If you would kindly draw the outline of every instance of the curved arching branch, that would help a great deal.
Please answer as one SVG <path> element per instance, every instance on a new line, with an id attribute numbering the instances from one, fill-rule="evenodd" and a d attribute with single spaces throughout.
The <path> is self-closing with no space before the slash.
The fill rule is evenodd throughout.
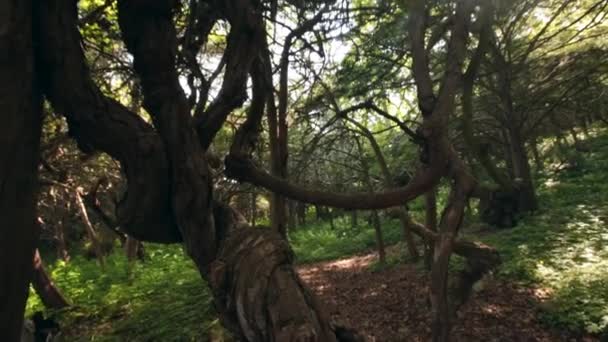
<path id="1" fill-rule="evenodd" d="M 38 8 L 40 28 L 37 34 L 39 42 L 37 53 L 40 69 L 46 71 L 43 75 L 42 84 L 45 95 L 57 113 L 64 115 L 67 119 L 71 136 L 76 139 L 80 148 L 84 151 L 100 150 L 119 160 L 128 182 L 128 191 L 117 205 L 117 216 L 121 229 L 140 240 L 159 242 L 181 242 L 181 236 L 176 227 L 170 208 L 168 174 L 168 166 L 162 141 L 153 128 L 137 115 L 116 101 L 104 96 L 90 77 L 81 44 L 81 37 L 77 27 L 77 15 L 76 6 L 70 2 L 53 0 L 40 2 Z"/>
<path id="2" fill-rule="evenodd" d="M 173 9 L 169 6 L 153 12 L 144 4 L 127 0 L 119 0 L 119 21 L 127 48 L 134 56 L 134 66 L 141 80 L 144 96 L 144 105 L 151 115 L 165 145 L 170 165 L 171 199 L 173 212 L 184 240 L 185 249 L 195 263 L 200 273 L 209 283 L 223 322 L 239 340 L 253 341 L 336 341 L 336 335 L 314 298 L 303 285 L 293 268 L 293 261 L 288 244 L 274 232 L 248 228 L 237 221 L 230 207 L 223 206 L 213 200 L 213 185 L 207 163 L 183 92 L 180 87 L 175 66 L 176 32 L 172 20 Z M 260 4 L 256 1 L 233 0 L 226 3 L 242 21 L 256 20 L 253 39 L 257 52 L 262 45 L 263 34 Z M 259 117 L 263 107 L 259 69 L 252 69 L 257 88 L 254 106 L 249 112 L 250 117 Z M 246 147 L 249 136 L 239 136 L 241 146 Z M 166 1 L 167 5 L 177 5 L 175 1 Z M 257 129 L 255 120 L 252 129 Z"/>
<path id="3" fill-rule="evenodd" d="M 230 154 L 225 158 L 226 175 L 241 182 L 247 182 L 267 189 L 292 199 L 308 203 L 346 209 L 383 209 L 405 204 L 421 195 L 437 184 L 444 171 L 444 169 L 428 167 L 418 172 L 407 186 L 377 193 L 362 192 L 358 193 L 338 193 L 313 190 L 293 184 L 281 178 L 270 175 L 265 171 L 256 167 L 250 159 Z"/>

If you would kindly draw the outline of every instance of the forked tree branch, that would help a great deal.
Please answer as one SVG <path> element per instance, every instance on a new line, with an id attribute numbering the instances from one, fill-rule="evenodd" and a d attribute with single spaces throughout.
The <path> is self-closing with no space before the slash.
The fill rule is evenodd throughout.
<path id="1" fill-rule="evenodd" d="M 230 1 L 226 3 L 227 8 L 223 10 L 223 14 L 231 24 L 231 29 L 228 35 L 228 44 L 221 60 L 225 60 L 225 71 L 222 86 L 217 97 L 204 112 L 196 113 L 195 122 L 200 142 L 204 150 L 208 148 L 217 133 L 233 110 L 241 106 L 246 99 L 246 87 L 248 75 L 253 61 L 257 56 L 261 39 L 265 39 L 264 25 L 259 17 L 248 13 L 252 10 L 248 1 Z"/>
<path id="2" fill-rule="evenodd" d="M 36 34 L 39 42 L 37 54 L 40 67 L 46 71 L 42 80 L 43 91 L 56 112 L 65 116 L 68 123 L 70 136 L 76 139 L 79 146 L 83 151 L 102 150 L 120 162 L 128 182 L 128 191 L 117 206 L 117 217 L 122 230 L 141 240 L 163 242 L 176 242 L 182 240 L 174 223 L 169 202 L 168 168 L 162 141 L 153 128 L 137 115 L 116 101 L 104 96 L 91 78 L 86 64 L 81 42 L 81 37 L 77 27 L 77 11 L 74 3 L 56 0 L 39 2 L 39 30 Z"/>

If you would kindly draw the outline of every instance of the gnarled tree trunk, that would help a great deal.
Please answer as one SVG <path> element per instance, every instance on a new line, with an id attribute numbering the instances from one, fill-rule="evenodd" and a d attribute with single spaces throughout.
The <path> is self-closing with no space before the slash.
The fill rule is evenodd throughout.
<path id="1" fill-rule="evenodd" d="M 200 117 L 193 120 L 175 69 L 177 41 L 172 15 L 176 1 L 162 1 L 148 3 L 133 1 L 119 1 L 119 21 L 127 47 L 134 57 L 135 69 L 140 78 L 144 94 L 144 105 L 152 117 L 157 132 L 136 115 L 116 102 L 103 96 L 90 78 L 81 48 L 74 3 L 55 0 L 40 3 L 41 41 L 40 59 L 46 67 L 45 91 L 55 110 L 67 117 L 71 132 L 83 149 L 101 149 L 120 161 L 127 176 L 129 191 L 118 212 L 121 229 L 140 240 L 170 242 L 183 240 L 185 248 L 212 289 L 223 322 L 238 338 L 251 341 L 335 341 L 337 336 L 314 298 L 302 284 L 293 268 L 293 256 L 286 242 L 276 233 L 249 228 L 233 210 L 214 201 L 211 178 L 204 152 L 234 106 L 234 98 L 245 89 L 247 72 L 251 72 L 254 85 L 254 96 L 250 110 L 259 116 L 263 112 L 266 86 L 260 85 L 264 72 L 263 59 L 253 51 L 267 51 L 262 47 L 265 37 L 258 3 L 238 0 L 217 3 L 217 8 L 231 24 L 227 51 L 225 79 L 217 99 Z"/>

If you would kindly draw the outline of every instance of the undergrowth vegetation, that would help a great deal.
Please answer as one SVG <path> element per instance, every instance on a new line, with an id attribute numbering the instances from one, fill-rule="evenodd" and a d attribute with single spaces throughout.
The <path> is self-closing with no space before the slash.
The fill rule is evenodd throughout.
<path id="1" fill-rule="evenodd" d="M 583 149 L 576 151 L 573 145 L 569 150 L 556 152 L 557 156 L 566 159 L 567 167 L 559 169 L 549 167 L 538 175 L 537 184 L 541 207 L 535 214 L 524 218 L 515 228 L 479 237 L 484 241 L 494 246 L 500 251 L 503 261 L 498 275 L 530 285 L 543 288 L 550 293 L 542 305 L 543 317 L 551 324 L 577 332 L 608 333 L 608 236 L 608 131 L 602 130 L 583 142 Z M 555 160 L 554 167 L 564 164 L 564 160 Z"/>
<path id="2" fill-rule="evenodd" d="M 299 228 L 290 234 L 290 242 L 296 255 L 296 259 L 298 263 L 306 263 L 337 259 L 376 248 L 375 230 L 363 220 L 358 226 L 354 227 L 346 216 L 335 220 L 333 229 L 329 222 L 314 222 Z M 387 246 L 398 242 L 402 236 L 400 224 L 397 220 L 386 219 L 383 223 L 383 235 L 384 241 Z"/>
<path id="3" fill-rule="evenodd" d="M 575 151 L 574 147 L 546 153 L 556 155 L 554 165 L 538 172 L 536 180 L 541 207 L 534 215 L 523 217 L 515 228 L 464 233 L 465 237 L 481 240 L 497 248 L 504 260 L 497 273 L 501 278 L 544 290 L 547 295 L 540 307 L 545 321 L 559 328 L 577 332 L 600 334 L 608 331 L 608 174 L 608 131 L 602 130 L 583 142 L 585 152 Z M 127 340 L 132 341 L 206 340 L 227 338 L 213 309 L 212 298 L 191 261 L 185 256 L 180 247 L 146 244 L 147 261 L 129 264 L 120 249 L 108 258 L 104 271 L 94 262 L 77 256 L 68 263 L 56 262 L 48 266 L 53 278 L 73 306 L 63 311 L 46 313 L 57 318 L 70 340 L 97 341 Z M 290 239 L 298 264 L 335 259 L 366 251 L 376 250 L 376 240 L 373 228 L 362 216 L 357 226 L 352 226 L 349 216 L 335 218 L 333 228 L 329 222 L 314 221 L 291 232 Z M 401 228 L 398 220 L 383 218 L 383 232 L 386 245 L 392 245 L 401 240 Z M 27 307 L 28 315 L 44 308 L 32 290 Z M 389 255 L 386 265 L 373 264 L 372 269 L 382 269 L 403 261 L 402 255 Z M 420 217 L 423 207 L 418 200 L 409 206 L 414 216 Z M 572 165 L 558 168 L 565 161 Z"/>
<path id="4" fill-rule="evenodd" d="M 93 260 L 87 260 L 81 257 L 75 257 L 69 263 L 57 262 L 48 269 L 56 284 L 73 305 L 61 311 L 46 313 L 58 320 L 66 340 L 73 341 L 200 341 L 224 334 L 212 305 L 212 297 L 193 264 L 184 254 L 181 247 L 146 244 L 147 257 L 145 263 L 138 262 L 130 265 L 123 253 L 115 253 L 106 260 L 105 271 Z M 28 314 L 43 309 L 42 303 L 32 290 L 26 310 Z"/>

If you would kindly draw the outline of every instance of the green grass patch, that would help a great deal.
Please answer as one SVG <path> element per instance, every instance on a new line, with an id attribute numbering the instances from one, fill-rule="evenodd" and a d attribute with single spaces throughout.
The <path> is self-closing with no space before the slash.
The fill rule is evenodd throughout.
<path id="1" fill-rule="evenodd" d="M 374 228 L 361 219 L 357 227 L 353 227 L 348 217 L 335 218 L 334 227 L 333 229 L 329 222 L 319 221 L 313 222 L 301 227 L 290 233 L 290 243 L 296 255 L 296 259 L 298 263 L 306 263 L 337 259 L 349 256 L 357 253 L 374 249 L 376 246 L 376 240 Z M 386 246 L 394 244 L 401 240 L 401 229 L 399 221 L 387 219 L 383 221 L 383 235 Z"/>
<path id="2" fill-rule="evenodd" d="M 604 130 L 584 142 L 590 152 L 576 152 L 576 167 L 556 173 L 549 170 L 537 178 L 540 210 L 533 215 L 524 218 L 515 228 L 481 236 L 481 240 L 497 248 L 503 258 L 503 263 L 499 271 L 500 276 L 526 284 L 550 288 L 554 294 L 543 307 L 545 320 L 551 324 L 577 332 L 608 333 L 608 132 Z"/>
<path id="3" fill-rule="evenodd" d="M 59 262 L 49 265 L 48 269 L 57 285 L 73 305 L 67 309 L 55 312 L 45 312 L 57 318 L 68 341 L 208 341 L 211 335 L 223 335 L 223 331 L 212 306 L 212 297 L 206 284 L 201 278 L 193 264 L 178 245 L 168 246 L 146 244 L 147 260 L 130 265 L 122 254 L 114 254 L 107 258 L 105 272 L 92 260 L 87 260 L 81 257 L 74 257 L 69 263 Z M 32 290 L 26 307 L 28 315 L 38 310 L 44 311 L 43 305 Z"/>

